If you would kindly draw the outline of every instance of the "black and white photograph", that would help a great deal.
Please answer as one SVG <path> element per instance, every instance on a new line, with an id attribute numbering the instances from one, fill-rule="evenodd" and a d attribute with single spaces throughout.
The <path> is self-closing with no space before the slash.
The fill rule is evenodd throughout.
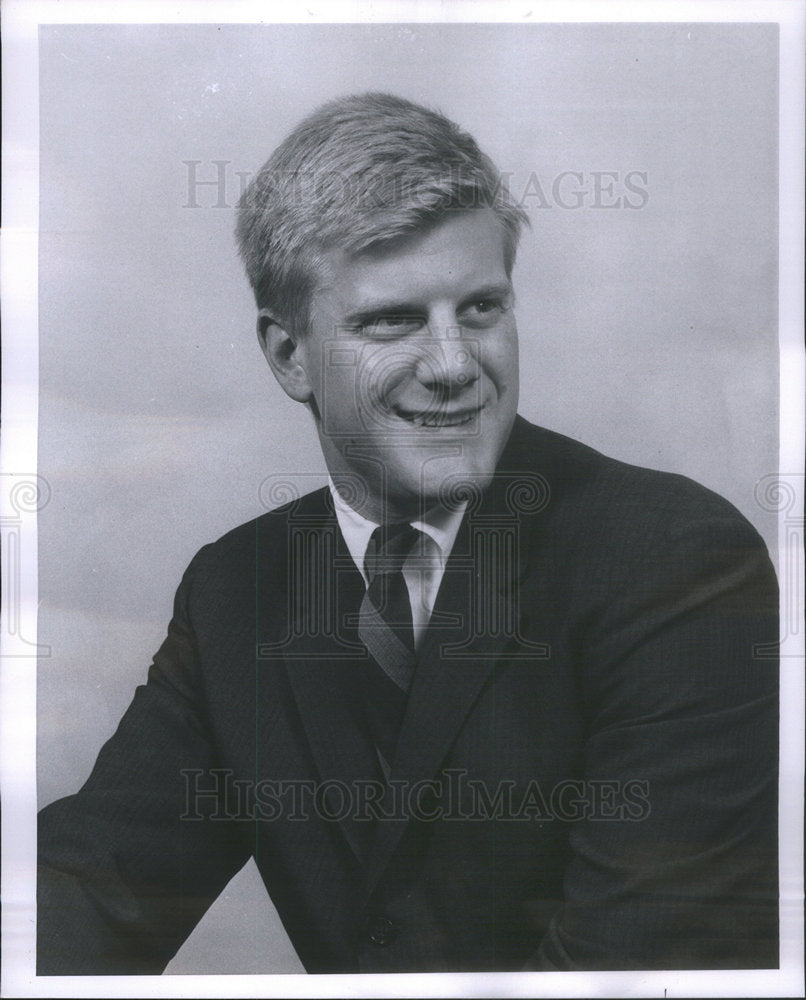
<path id="1" fill-rule="evenodd" d="M 555 7 L 395 4 L 363 10 L 301 6 L 240 20 L 238 4 L 143 4 L 43 6 L 37 19 L 10 2 L 5 56 L 33 92 L 16 106 L 4 81 L 3 689 L 3 995 L 442 996 L 798 996 L 803 980 L 803 578 L 802 107 L 802 51 L 806 5 L 791 3 L 669 4 Z"/>

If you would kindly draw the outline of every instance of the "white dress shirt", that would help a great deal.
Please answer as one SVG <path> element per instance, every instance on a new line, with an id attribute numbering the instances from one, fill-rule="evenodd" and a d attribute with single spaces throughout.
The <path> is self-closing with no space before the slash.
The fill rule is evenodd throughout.
<path id="1" fill-rule="evenodd" d="M 415 647 L 419 646 L 430 619 L 441 582 L 467 503 L 452 511 L 439 506 L 426 511 L 422 519 L 410 522 L 413 527 L 421 532 L 421 546 L 416 546 L 405 562 L 402 570 L 410 598 Z M 329 485 L 339 526 L 351 556 L 367 587 L 369 583 L 365 568 L 365 559 L 372 534 L 379 525 L 365 518 L 346 503 L 329 478 Z"/>

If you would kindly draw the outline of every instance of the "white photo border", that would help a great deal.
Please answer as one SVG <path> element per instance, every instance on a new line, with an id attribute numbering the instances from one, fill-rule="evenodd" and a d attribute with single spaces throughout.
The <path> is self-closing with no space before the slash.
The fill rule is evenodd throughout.
<path id="1" fill-rule="evenodd" d="M 781 361 L 780 462 L 775 494 L 779 508 L 779 549 L 782 589 L 795 617 L 782 621 L 781 776 L 781 970 L 773 971 L 714 972 L 423 974 L 399 976 L 328 976 L 36 977 L 34 973 L 35 911 L 35 753 L 37 562 L 36 511 L 46 500 L 47 485 L 36 478 L 37 412 L 38 25 L 53 23 L 266 23 L 267 4 L 249 2 L 83 2 L 79 0 L 6 0 L 3 6 L 3 198 L 2 269 L 3 337 L 2 460 L 3 594 L 0 669 L 0 776 L 3 790 L 2 857 L 3 996 L 153 996 L 158 997 L 359 996 L 799 996 L 803 987 L 803 892 L 804 576 L 803 553 L 804 450 L 803 248 L 804 50 L 806 6 L 803 2 L 572 2 L 532 4 L 529 22 L 765 21 L 780 24 L 780 357 Z M 271 5 L 271 22 L 520 21 L 527 3 L 434 0 L 336 4 L 288 1 Z"/>

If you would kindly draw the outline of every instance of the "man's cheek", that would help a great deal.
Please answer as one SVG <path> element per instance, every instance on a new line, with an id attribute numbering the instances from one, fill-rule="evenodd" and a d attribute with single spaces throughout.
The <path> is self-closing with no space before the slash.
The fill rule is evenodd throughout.
<path id="1" fill-rule="evenodd" d="M 361 433 L 362 427 L 361 410 L 366 408 L 366 400 L 361 400 L 360 385 L 357 381 L 355 367 L 346 365 L 340 369 L 331 364 L 322 380 L 320 402 L 323 418 L 323 430 L 330 435 L 347 435 Z"/>

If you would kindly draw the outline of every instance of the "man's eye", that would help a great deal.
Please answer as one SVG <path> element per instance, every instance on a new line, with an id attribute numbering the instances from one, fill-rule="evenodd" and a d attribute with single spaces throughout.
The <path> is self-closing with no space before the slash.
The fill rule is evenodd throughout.
<path id="1" fill-rule="evenodd" d="M 423 320 L 417 316 L 397 315 L 382 315 L 370 319 L 360 324 L 360 330 L 363 335 L 375 339 L 383 339 L 403 336 L 418 329 L 422 326 Z"/>
<path id="2" fill-rule="evenodd" d="M 471 325 L 488 325 L 496 322 L 507 308 L 507 303 L 499 298 L 483 298 L 469 304 L 462 310 L 461 316 L 462 322 Z"/>

